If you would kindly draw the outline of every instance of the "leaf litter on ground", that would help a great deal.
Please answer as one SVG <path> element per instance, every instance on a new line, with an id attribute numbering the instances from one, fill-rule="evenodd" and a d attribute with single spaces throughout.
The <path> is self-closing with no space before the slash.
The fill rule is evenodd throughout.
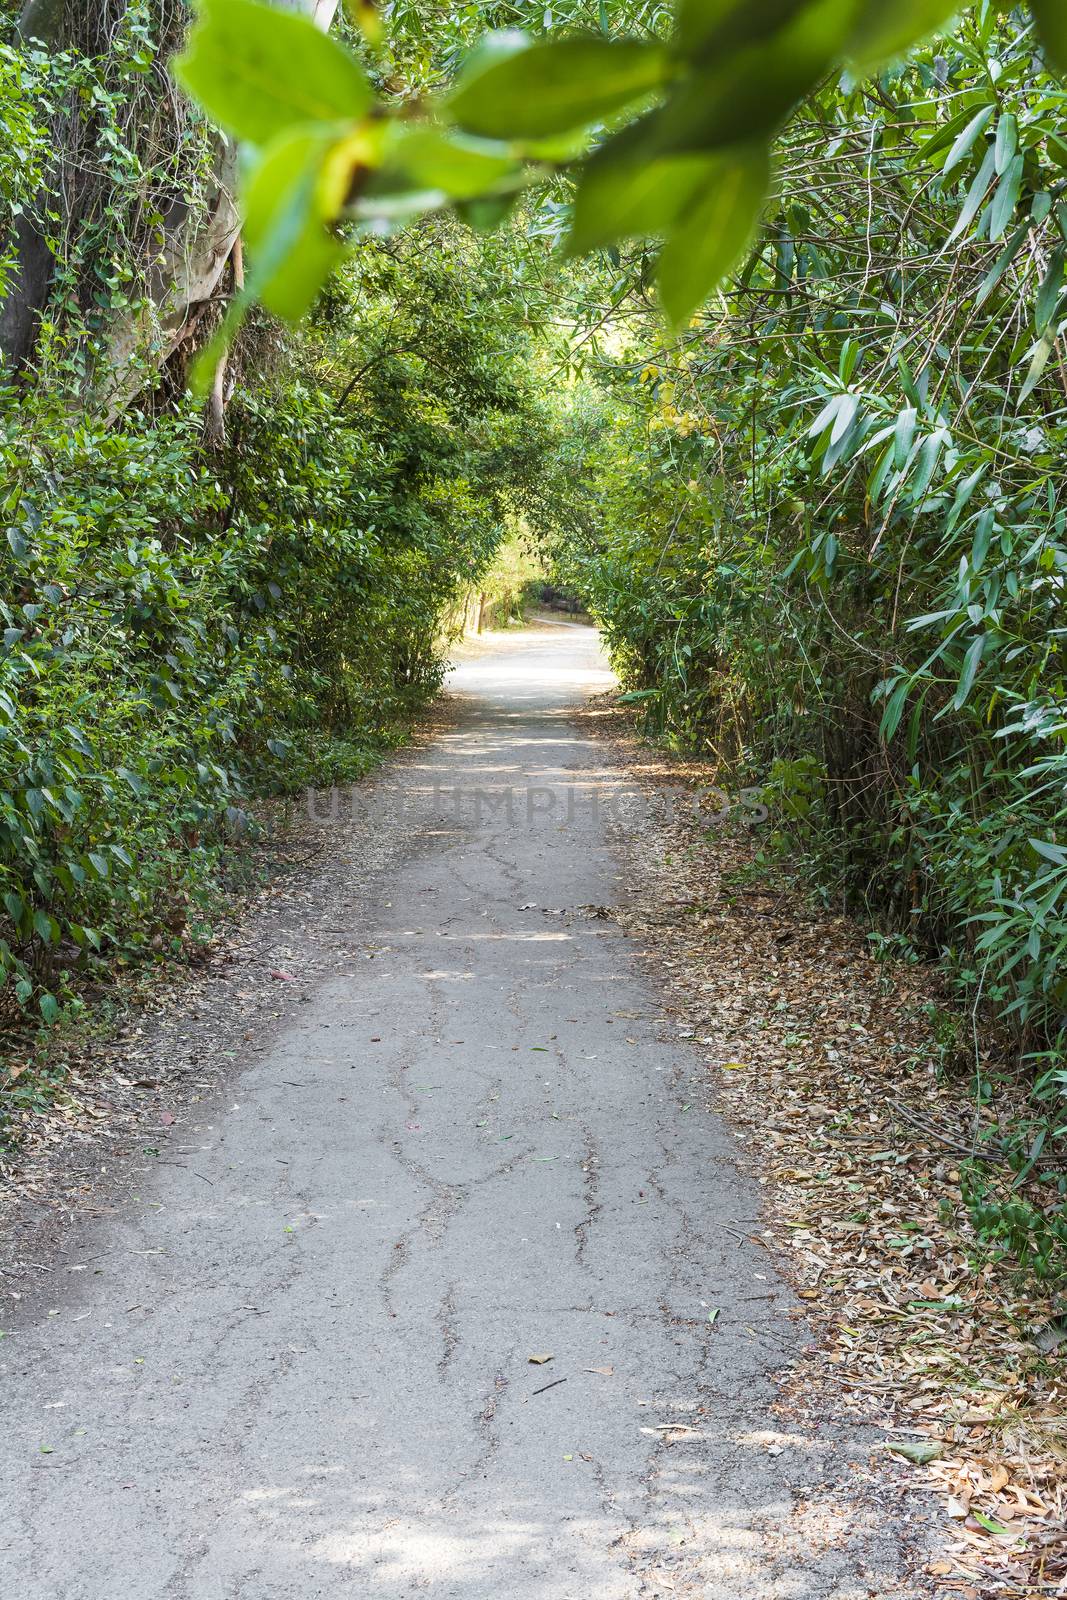
<path id="1" fill-rule="evenodd" d="M 959 1165 L 980 1134 L 987 1149 L 1015 1108 L 1006 1087 L 998 1104 L 976 1108 L 967 1068 L 954 1071 L 940 1060 L 931 1017 L 948 1004 L 934 964 L 878 962 L 859 922 L 816 906 L 781 868 L 758 861 L 759 837 L 703 829 L 693 813 L 647 803 L 657 786 L 707 788 L 715 768 L 652 749 L 634 735 L 630 715 L 605 696 L 583 715 L 608 764 L 623 765 L 644 791 L 619 806 L 615 840 L 626 862 L 626 895 L 613 914 L 667 994 L 672 1023 L 706 1053 L 710 1107 L 734 1125 L 767 1197 L 758 1242 L 780 1249 L 819 1345 L 784 1384 L 797 1413 L 853 1417 L 883 1432 L 882 1469 L 909 1475 L 910 1487 L 934 1495 L 942 1514 L 937 1549 L 922 1559 L 939 1596 L 971 1600 L 1067 1595 L 1067 1380 L 1049 1329 L 1059 1328 L 1066 1309 L 1047 1286 L 979 1247 L 961 1192 Z"/>

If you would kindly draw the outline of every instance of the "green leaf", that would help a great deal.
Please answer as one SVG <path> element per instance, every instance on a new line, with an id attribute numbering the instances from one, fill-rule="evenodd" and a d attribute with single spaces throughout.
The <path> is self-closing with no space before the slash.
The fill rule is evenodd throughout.
<path id="1" fill-rule="evenodd" d="M 382 31 L 382 19 L 378 8 L 373 0 L 344 0 L 344 10 L 349 19 L 361 32 L 368 43 L 373 47 L 381 43 Z"/>
<path id="2" fill-rule="evenodd" d="M 1024 169 L 1024 158 L 1021 154 L 1014 157 L 999 182 L 991 205 L 989 236 L 991 242 L 995 242 L 1002 237 L 1015 212 L 1021 188 Z"/>
<path id="3" fill-rule="evenodd" d="M 854 375 L 862 353 L 858 341 L 849 338 L 844 341 L 839 355 L 838 368 L 838 375 L 843 383 L 848 384 Z"/>
<path id="4" fill-rule="evenodd" d="M 505 28 L 490 31 L 481 37 L 463 63 L 459 77 L 461 86 L 466 82 L 480 76 L 491 68 L 528 49 L 534 41 L 527 31 L 517 28 Z"/>
<path id="5" fill-rule="evenodd" d="M 1032 351 L 1030 365 L 1016 405 L 1022 405 L 1039 383 L 1054 349 L 1056 341 L 1056 326 L 1050 324 Z"/>
<path id="6" fill-rule="evenodd" d="M 886 1448 L 893 1453 L 899 1455 L 916 1464 L 926 1464 L 938 1458 L 944 1451 L 941 1443 L 931 1440 L 912 1441 L 906 1440 L 887 1441 Z"/>
<path id="7" fill-rule="evenodd" d="M 953 144 L 943 166 L 943 173 L 947 175 L 966 158 L 981 134 L 985 131 L 992 119 L 996 109 L 995 104 L 989 104 L 978 111 L 966 125 Z"/>
<path id="8" fill-rule="evenodd" d="M 945 534 L 951 534 L 978 484 L 987 471 L 987 465 L 983 463 L 961 483 L 957 491 L 946 522 Z"/>
<path id="9" fill-rule="evenodd" d="M 893 466 L 893 448 L 890 444 L 884 450 L 868 481 L 867 489 L 868 495 L 872 502 L 877 502 L 880 498 L 887 479 Z"/>
<path id="10" fill-rule="evenodd" d="M 722 55 L 746 45 L 766 39 L 800 13 L 810 0 L 679 0 L 676 10 L 674 46 L 681 55 L 699 60 Z"/>
<path id="11" fill-rule="evenodd" d="M 898 416 L 894 429 L 893 457 L 896 466 L 903 467 L 909 458 L 914 440 L 918 413 L 914 407 L 906 407 Z"/>
<path id="12" fill-rule="evenodd" d="M 980 1510 L 972 1506 L 971 1513 L 977 1522 L 988 1531 L 996 1535 L 1010 1536 L 1011 1532 L 1009 1528 Z"/>
<path id="13" fill-rule="evenodd" d="M 998 120 L 995 144 L 995 164 L 998 175 L 1002 175 L 1016 154 L 1018 146 L 1018 120 L 1012 113 L 1003 113 Z"/>
<path id="14" fill-rule="evenodd" d="M 1041 856 L 1060 866 L 1067 866 L 1067 849 L 1049 842 L 1030 837 L 1029 842 L 1033 849 Z"/>
<path id="15" fill-rule="evenodd" d="M 624 238 L 667 233 L 683 209 L 713 180 L 719 165 L 715 158 L 703 154 L 658 156 L 646 150 L 647 123 L 637 123 L 601 147 L 587 163 L 574 201 L 568 254 L 578 254 Z"/>
<path id="16" fill-rule="evenodd" d="M 991 145 L 981 166 L 970 188 L 959 217 L 945 245 L 950 244 L 967 230 L 973 221 L 984 201 L 995 169 L 995 147 Z"/>
<path id="17" fill-rule="evenodd" d="M 866 69 L 904 53 L 913 45 L 940 27 L 958 8 L 959 0 L 949 3 L 944 0 L 883 0 L 882 4 L 868 4 L 861 7 L 862 17 L 848 41 L 845 53 L 860 67 Z"/>
<path id="18" fill-rule="evenodd" d="M 1035 326 L 1038 333 L 1043 334 L 1049 325 L 1059 302 L 1063 285 L 1064 267 L 1067 254 L 1065 247 L 1059 246 L 1051 255 L 1047 271 L 1038 291 L 1035 307 Z"/>
<path id="19" fill-rule="evenodd" d="M 704 150 L 767 138 L 781 123 L 793 106 L 812 90 L 841 53 L 841 14 L 852 14 L 851 0 L 817 0 L 801 8 L 786 27 L 735 53 L 710 58 L 706 68 L 687 77 L 665 103 L 657 126 L 661 151 Z"/>
<path id="20" fill-rule="evenodd" d="M 842 403 L 844 396 L 840 393 L 834 393 L 823 407 L 807 431 L 807 437 L 818 437 L 826 430 L 835 418 Z"/>
<path id="21" fill-rule="evenodd" d="M 116 770 L 116 775 L 125 782 L 136 796 L 140 797 L 144 791 L 144 786 L 139 776 L 127 767 L 120 766 Z"/>
<path id="22" fill-rule="evenodd" d="M 981 569 L 987 556 L 995 525 L 995 516 L 992 508 L 987 508 L 978 518 L 969 561 L 972 573 L 977 574 Z"/>
<path id="23" fill-rule="evenodd" d="M 960 710 L 966 702 L 972 687 L 980 665 L 987 636 L 979 633 L 972 641 L 966 653 L 960 678 L 952 703 L 953 709 Z"/>
<path id="24" fill-rule="evenodd" d="M 915 460 L 916 474 L 908 480 L 906 487 L 913 504 L 918 505 L 926 494 L 931 482 L 945 442 L 945 434 L 939 430 L 927 436 L 923 439 Z"/>
<path id="25" fill-rule="evenodd" d="M 999 283 L 1017 255 L 1022 244 L 1029 232 L 1029 223 L 1025 221 L 1016 228 L 993 266 L 983 279 L 975 298 L 975 309 L 980 308 Z"/>
<path id="26" fill-rule="evenodd" d="M 840 403 L 837 409 L 830 435 L 829 442 L 831 446 L 839 442 L 852 427 L 856 419 L 859 409 L 859 398 L 855 395 L 849 393 L 841 396 Z"/>
<path id="27" fill-rule="evenodd" d="M 588 153 L 591 141 L 595 138 L 595 129 L 576 129 L 544 138 L 515 140 L 510 142 L 510 148 L 518 154 L 529 160 L 559 164 L 566 164 L 575 162 Z"/>
<path id="28" fill-rule="evenodd" d="M 51 1025 L 57 1021 L 60 1015 L 60 1006 L 57 998 L 48 991 L 40 995 L 39 1006 L 43 1020 L 46 1024 Z"/>
<path id="29" fill-rule="evenodd" d="M 732 268 L 754 233 L 769 182 L 769 165 L 766 153 L 759 149 L 736 153 L 732 159 L 722 159 L 703 196 L 695 202 L 680 225 L 673 229 L 660 255 L 657 278 L 661 302 L 674 325 L 684 322 Z"/>
<path id="30" fill-rule="evenodd" d="M 252 0 L 203 0 L 185 52 L 175 61 L 175 75 L 222 127 L 240 139 L 264 145 L 281 131 L 298 124 L 331 123 L 362 118 L 372 105 L 372 94 L 365 75 L 354 58 L 306 17 Z"/>
<path id="31" fill-rule="evenodd" d="M 909 679 L 905 678 L 894 690 L 888 699 L 880 724 L 879 733 L 882 740 L 887 743 L 892 740 L 902 718 L 911 684 Z"/>
<path id="32" fill-rule="evenodd" d="M 1067 74 L 1067 13 L 1062 0 L 1030 0 L 1032 10 L 1041 42 L 1050 65 L 1062 74 Z"/>
<path id="33" fill-rule="evenodd" d="M 922 163 L 932 162 L 934 156 L 951 146 L 961 131 L 967 127 L 973 115 L 973 108 L 967 107 L 940 125 L 930 137 L 918 147 L 916 159 Z"/>
<path id="34" fill-rule="evenodd" d="M 242 186 L 246 237 L 254 255 L 254 272 L 248 288 L 279 316 L 295 322 L 307 311 L 324 283 L 346 254 L 343 246 L 327 232 L 321 201 L 322 173 L 328 153 L 336 144 L 317 132 L 300 129 L 283 134 L 248 168 Z"/>
<path id="35" fill-rule="evenodd" d="M 614 42 L 593 36 L 538 42 L 503 56 L 473 59 L 446 103 L 446 111 L 461 127 L 476 134 L 510 140 L 547 137 L 591 124 L 639 99 L 663 84 L 668 75 L 668 60 L 658 45 L 629 41 Z"/>
<path id="36" fill-rule="evenodd" d="M 489 232 L 499 227 L 509 214 L 518 199 L 518 193 L 477 197 L 465 200 L 457 199 L 453 202 L 455 211 L 469 227 L 478 232 Z"/>
<path id="37" fill-rule="evenodd" d="M 339 207 L 358 161 L 378 154 L 380 137 L 362 130 L 338 140 L 334 130 L 299 128 L 281 135 L 262 153 L 244 149 L 241 186 L 245 212 L 244 233 L 253 250 L 253 270 L 242 292 L 232 301 L 219 328 L 197 358 L 192 375 L 194 393 L 203 398 L 210 389 L 217 366 L 256 299 L 287 320 L 298 321 L 345 255 L 345 249 L 326 229 L 326 219 Z"/>

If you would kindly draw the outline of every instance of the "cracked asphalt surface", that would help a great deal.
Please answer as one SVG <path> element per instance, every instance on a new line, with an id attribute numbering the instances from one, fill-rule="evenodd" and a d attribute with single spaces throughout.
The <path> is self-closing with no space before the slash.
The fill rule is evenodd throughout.
<path id="1" fill-rule="evenodd" d="M 38 1308 L 2 1346 L 4 1399 L 1 1575 L 19 1600 L 364 1600 L 644 1600 L 688 1594 L 711 1600 L 849 1600 L 895 1592 L 895 1542 L 852 1486 L 850 1461 L 867 1446 L 829 1427 L 804 1429 L 775 1412 L 774 1370 L 801 1357 L 806 1334 L 770 1254 L 750 1241 L 760 1189 L 739 1170 L 733 1136 L 706 1108 L 706 1070 L 697 1051 L 671 1031 L 623 936 L 603 913 L 625 893 L 603 813 L 612 778 L 567 710 L 609 682 L 592 630 L 562 624 L 537 627 L 460 666 L 449 684 L 456 718 L 428 748 L 393 763 L 376 787 L 372 828 L 403 831 L 404 852 L 371 887 L 350 959 L 211 1106 L 195 1108 L 182 1130 L 182 1165 L 160 1166 L 118 1216 L 85 1227 Z"/>

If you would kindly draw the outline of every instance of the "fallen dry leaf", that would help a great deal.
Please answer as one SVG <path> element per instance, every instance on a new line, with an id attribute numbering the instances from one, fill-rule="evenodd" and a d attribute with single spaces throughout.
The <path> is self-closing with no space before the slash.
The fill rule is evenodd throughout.
<path id="1" fill-rule="evenodd" d="M 762 1220 L 737 1218 L 738 1235 L 781 1255 L 819 1345 L 784 1378 L 783 1402 L 803 1418 L 849 1415 L 861 1425 L 910 1438 L 929 1459 L 907 1466 L 885 1451 L 883 1473 L 907 1472 L 911 1496 L 929 1482 L 932 1504 L 940 1506 L 952 1600 L 1028 1600 L 1031 1594 L 1067 1595 L 1067 1540 L 1049 1543 L 1048 1529 L 1067 1525 L 1067 1435 L 1061 1386 L 1043 1348 L 1063 1318 L 1051 1287 L 981 1253 L 961 1192 L 961 1163 L 979 1136 L 988 1155 L 982 1173 L 993 1194 L 1014 1201 L 1014 1172 L 996 1161 L 1000 1131 L 1025 1114 L 1025 1088 L 997 1069 L 987 1043 L 993 1098 L 976 1110 L 967 1073 L 947 1065 L 934 1025 L 954 1004 L 936 963 L 876 961 L 862 923 L 820 907 L 763 853 L 759 834 L 705 829 L 683 807 L 661 808 L 642 795 L 620 802 L 615 836 L 626 863 L 626 897 L 613 913 L 666 998 L 666 1026 L 707 1064 L 704 1104 L 736 1128 L 765 1201 Z M 715 783 L 714 767 L 657 751 L 633 737 L 626 711 L 605 700 L 586 717 L 605 764 L 639 772 L 650 790 Z M 964 1507 L 964 1518 L 945 1514 L 949 1499 Z M 994 1535 L 974 1512 L 1011 1532 Z"/>

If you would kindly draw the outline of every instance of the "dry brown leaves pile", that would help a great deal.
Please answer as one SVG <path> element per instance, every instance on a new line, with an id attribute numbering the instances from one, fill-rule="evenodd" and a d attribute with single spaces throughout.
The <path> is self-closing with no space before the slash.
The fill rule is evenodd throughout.
<path id="1" fill-rule="evenodd" d="M 818 909 L 779 874 L 751 870 L 759 839 L 706 833 L 691 816 L 663 817 L 638 804 L 618 832 L 629 865 L 627 904 L 616 911 L 667 991 L 679 1031 L 706 1047 L 714 1104 L 738 1129 L 767 1193 L 765 1244 L 788 1251 L 787 1265 L 821 1337 L 821 1376 L 838 1397 L 837 1406 L 885 1430 L 888 1468 L 927 1482 L 942 1504 L 944 1541 L 925 1569 L 939 1596 L 1067 1596 L 1067 1344 L 1052 1349 L 1063 1307 L 1006 1263 L 981 1262 L 960 1195 L 958 1162 L 973 1146 L 976 1111 L 965 1074 L 939 1070 L 928 1007 L 945 1004 L 935 968 L 876 961 L 861 926 Z M 602 708 L 588 715 L 591 730 L 614 735 L 602 749 L 649 785 L 713 782 L 710 769 L 678 763 L 638 744 L 618 710 Z M 796 1402 L 811 1404 L 812 1370 L 807 1364 Z"/>

